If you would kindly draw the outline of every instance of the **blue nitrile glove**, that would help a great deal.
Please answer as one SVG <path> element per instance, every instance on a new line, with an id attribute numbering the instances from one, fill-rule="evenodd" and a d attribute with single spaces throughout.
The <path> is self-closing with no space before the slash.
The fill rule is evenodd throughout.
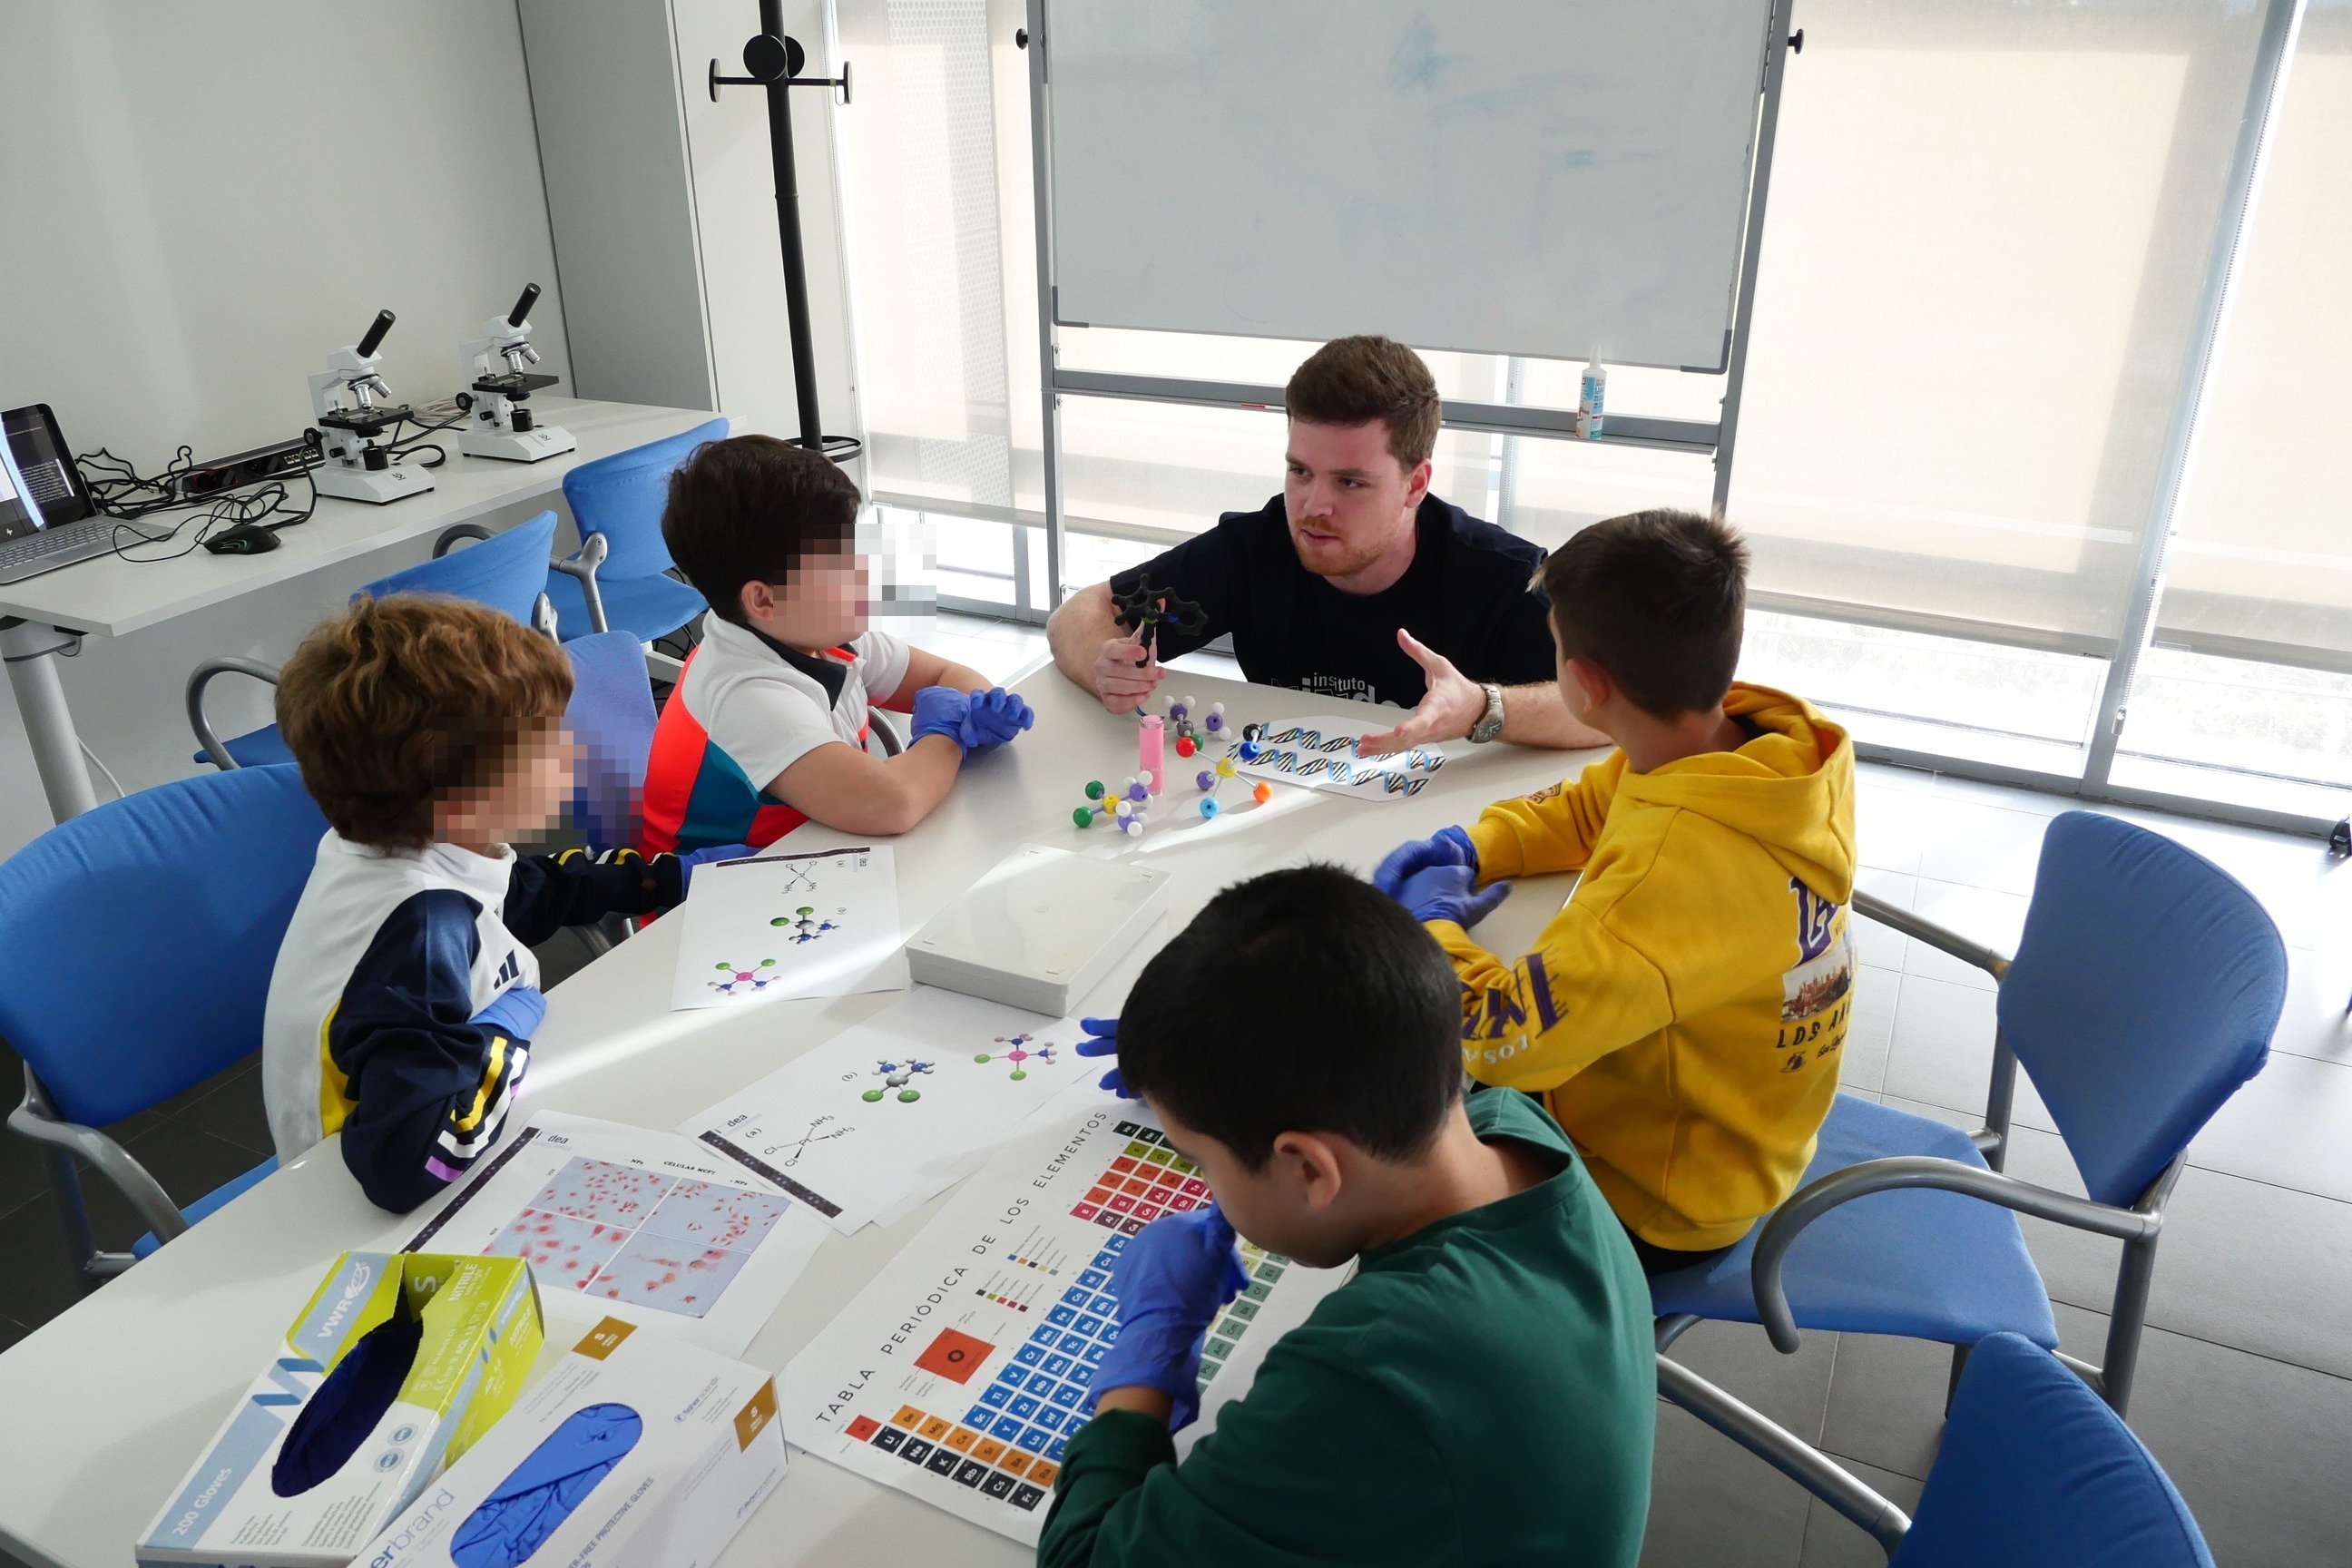
<path id="1" fill-rule="evenodd" d="M 1449 921 L 1467 928 L 1483 919 L 1507 897 L 1512 884 L 1500 880 L 1482 892 L 1475 890 L 1475 871 L 1469 867 L 1455 865 L 1429 866 L 1406 878 L 1394 897 L 1416 920 L 1424 923 L 1438 920 Z"/>
<path id="2" fill-rule="evenodd" d="M 1082 1018 L 1080 1022 L 1088 1037 L 1080 1041 L 1075 1047 L 1076 1056 L 1091 1058 L 1118 1055 L 1118 1019 Z M 1118 1068 L 1114 1065 L 1099 1080 L 1099 1087 L 1114 1092 L 1123 1099 L 1136 1098 L 1127 1090 Z"/>
<path id="3" fill-rule="evenodd" d="M 1478 855 L 1465 830 L 1457 826 L 1445 827 L 1429 838 L 1407 842 L 1391 852 L 1375 870 L 1371 879 L 1375 889 L 1392 897 L 1398 897 L 1405 880 L 1416 872 L 1433 866 L 1467 866 L 1475 881 L 1479 867 Z"/>
<path id="4" fill-rule="evenodd" d="M 739 843 L 708 847 L 679 855 L 681 900 L 689 892 L 694 871 L 701 866 L 710 863 L 753 857 L 758 851 L 747 844 Z"/>
<path id="5" fill-rule="evenodd" d="M 468 1021 L 478 1027 L 499 1031 L 512 1039 L 530 1040 L 534 1037 L 546 1014 L 545 997 L 535 986 L 517 985 L 500 994 Z"/>
<path id="6" fill-rule="evenodd" d="M 963 728 L 963 739 L 968 751 L 990 747 L 1007 742 L 1034 724 L 1034 715 L 1029 706 L 1016 695 L 1000 687 L 971 692 L 969 701 L 967 719 Z"/>
<path id="7" fill-rule="evenodd" d="M 948 687 L 933 686 L 919 689 L 912 702 L 909 746 L 928 735 L 940 734 L 957 743 L 961 752 L 970 750 L 964 732 L 971 700 L 966 694 Z"/>
<path id="8" fill-rule="evenodd" d="M 1149 1386 L 1171 1395 L 1170 1431 L 1180 1431 L 1197 1416 L 1199 1368 L 1204 1333 L 1219 1309 L 1247 1287 L 1250 1279 L 1235 1250 L 1234 1230 L 1214 1202 L 1198 1211 L 1157 1218 L 1131 1238 L 1112 1267 L 1111 1290 L 1118 1296 L 1119 1331 L 1090 1381 L 1095 1393 L 1123 1386 Z"/>

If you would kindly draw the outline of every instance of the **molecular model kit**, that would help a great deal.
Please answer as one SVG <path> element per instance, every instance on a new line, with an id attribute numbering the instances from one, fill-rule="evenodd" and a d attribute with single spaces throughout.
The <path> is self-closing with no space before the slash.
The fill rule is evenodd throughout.
<path id="1" fill-rule="evenodd" d="M 1160 795 L 1171 770 L 1165 754 L 1172 748 L 1180 764 L 1196 760 L 1203 763 L 1192 777 L 1199 796 L 1195 808 L 1202 818 L 1213 819 L 1224 807 L 1218 792 L 1236 776 L 1237 763 L 1255 762 L 1262 746 L 1263 725 L 1234 726 L 1221 703 L 1212 703 L 1203 714 L 1193 697 L 1163 700 L 1164 714 L 1153 714 L 1139 708 L 1138 772 L 1123 778 L 1114 792 L 1098 779 L 1085 785 L 1086 801 L 1071 812 L 1074 824 L 1083 830 L 1108 819 L 1126 837 L 1139 837 L 1150 825 L 1152 798 Z M 1250 786 L 1251 800 L 1264 805 L 1274 795 L 1271 784 L 1260 781 Z M 1227 749 L 1211 761 L 1208 750 L 1221 743 Z"/>

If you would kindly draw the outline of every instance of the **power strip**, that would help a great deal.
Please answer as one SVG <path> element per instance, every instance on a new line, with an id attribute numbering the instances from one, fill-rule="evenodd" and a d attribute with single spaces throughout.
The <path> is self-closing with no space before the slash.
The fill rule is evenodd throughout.
<path id="1" fill-rule="evenodd" d="M 297 437 L 190 468 L 174 477 L 174 491 L 181 501 L 190 501 L 299 472 L 311 465 L 315 458 L 306 439 Z"/>

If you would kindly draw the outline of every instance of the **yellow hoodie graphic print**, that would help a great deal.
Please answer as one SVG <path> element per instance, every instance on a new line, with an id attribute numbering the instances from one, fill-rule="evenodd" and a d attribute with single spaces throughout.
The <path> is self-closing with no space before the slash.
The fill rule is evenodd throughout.
<path id="1" fill-rule="evenodd" d="M 1454 922 L 1431 923 L 1464 983 L 1463 1059 L 1474 1079 L 1542 1094 L 1623 1223 L 1654 1245 L 1696 1252 L 1731 1244 L 1794 1190 L 1833 1098 L 1856 975 L 1847 921 L 1854 869 L 1852 747 L 1843 731 L 1798 698 L 1739 683 L 1724 706 L 1757 733 L 1736 752 L 1703 753 L 1633 774 L 1617 752 L 1569 784 L 1488 807 L 1471 829 L 1483 882 L 1581 868 L 1582 880 L 1531 952 L 1511 962 L 1488 952 Z"/>

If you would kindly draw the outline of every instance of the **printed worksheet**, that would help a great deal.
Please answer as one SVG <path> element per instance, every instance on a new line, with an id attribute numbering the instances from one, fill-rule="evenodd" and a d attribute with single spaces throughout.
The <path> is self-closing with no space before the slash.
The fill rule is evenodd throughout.
<path id="1" fill-rule="evenodd" d="M 706 865 L 695 871 L 688 901 L 668 918 L 682 921 L 672 1001 L 673 1010 L 733 1005 L 765 998 L 826 997 L 907 986 L 892 849 L 887 847 L 850 847 L 814 853 L 770 855 Z"/>
<path id="2" fill-rule="evenodd" d="M 1404 800 L 1421 793 L 1445 764 L 1449 754 L 1439 747 L 1420 747 L 1381 757 L 1357 757 L 1356 740 L 1366 734 L 1382 732 L 1393 726 L 1339 716 L 1311 716 L 1270 722 L 1258 742 L 1263 749 L 1255 762 L 1235 761 L 1238 772 L 1244 776 L 1303 785 L 1354 799 Z"/>
<path id="3" fill-rule="evenodd" d="M 1053 1116 L 1004 1147 L 786 1369 L 778 1385 L 785 1436 L 793 1445 L 1026 1544 L 1035 1543 L 1068 1441 L 1084 1425 L 1091 1379 L 1119 1330 L 1111 1274 L 1118 1255 L 1151 1219 L 1206 1205 L 1211 1194 L 1196 1172 L 1166 1144 L 1155 1121 L 1135 1102 L 1110 1102 L 1074 1117 Z M 1200 1419 L 1177 1437 L 1180 1457 L 1214 1426 L 1221 1407 L 1247 1390 L 1268 1348 L 1347 1279 L 1349 1270 L 1313 1270 L 1246 1244 L 1241 1249 L 1251 1284 L 1213 1320 L 1203 1343 Z"/>
<path id="4" fill-rule="evenodd" d="M 542 1110 L 436 1208 L 407 1216 L 388 1245 L 392 1249 L 520 1257 L 530 1264 L 546 1311 L 564 1317 L 571 1292 L 581 1300 L 572 1315 L 615 1316 L 730 1356 L 743 1353 L 828 1231 L 824 1220 L 809 1207 L 677 1135 Z"/>
<path id="5" fill-rule="evenodd" d="M 679 1126 L 678 1131 L 810 1206 L 845 1234 L 926 1200 L 974 1169 L 992 1149 L 1058 1092 L 1103 1070 L 1104 1064 L 1074 1054 L 1083 1033 L 1073 1020 L 1055 1020 L 935 987 L 916 986 L 907 996 Z"/>

